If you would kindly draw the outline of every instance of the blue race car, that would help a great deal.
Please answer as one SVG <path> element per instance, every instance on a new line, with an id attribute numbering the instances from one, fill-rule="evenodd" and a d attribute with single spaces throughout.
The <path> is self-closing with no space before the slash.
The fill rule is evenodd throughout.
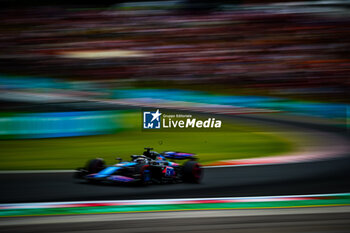
<path id="1" fill-rule="evenodd" d="M 200 183 L 203 174 L 201 166 L 196 160 L 195 154 L 178 152 L 167 151 L 162 153 L 158 153 L 154 151 L 150 151 L 154 148 L 146 148 L 142 155 L 131 155 L 131 161 L 123 161 L 119 158 L 117 158 L 120 162 L 111 166 L 106 166 L 104 160 L 100 158 L 93 159 L 89 161 L 84 168 L 78 168 L 75 177 L 95 183 L 99 182 L 104 183 L 137 183 L 145 185 L 155 183 L 159 184 L 170 183 L 188 182 L 191 183 Z M 174 162 L 174 160 L 187 160 L 183 165 Z"/>

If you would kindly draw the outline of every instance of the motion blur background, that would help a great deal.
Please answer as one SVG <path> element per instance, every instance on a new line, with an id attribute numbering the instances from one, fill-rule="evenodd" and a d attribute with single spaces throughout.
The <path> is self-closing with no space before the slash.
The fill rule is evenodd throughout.
<path id="1" fill-rule="evenodd" d="M 1 155 L 4 161 L 0 166 L 3 170 L 28 169 L 75 168 L 80 160 L 99 152 L 112 158 L 118 153 L 125 157 L 138 151 L 130 150 L 134 146 L 158 146 L 159 150 L 168 149 L 190 150 L 199 153 L 219 152 L 217 148 L 231 148 L 223 152 L 223 157 L 208 156 L 203 162 L 223 159 L 272 155 L 290 150 L 294 146 L 276 139 L 253 139 L 248 134 L 246 142 L 232 140 L 220 145 L 202 135 L 202 145 L 198 148 L 178 135 L 176 141 L 166 140 L 163 135 L 149 136 L 140 132 L 139 107 L 159 107 L 203 112 L 228 114 L 273 113 L 295 117 L 311 121 L 320 120 L 338 127 L 341 132 L 347 129 L 347 118 L 350 32 L 349 1 L 296 1 L 292 2 L 258 1 L 165 1 L 158 2 L 94 1 L 36 1 L 2 0 L 0 28 L 0 98 L 1 104 L 0 121 Z M 62 138 L 62 140 L 20 140 L 19 139 Z M 110 135 L 106 137 L 77 137 L 75 136 Z M 254 128 L 247 131 L 269 131 Z M 259 151 L 250 151 L 253 146 Z M 228 135 L 236 139 L 241 136 Z M 62 158 L 70 158 L 64 163 Z M 113 144 L 119 141 L 122 145 Z"/>
<path id="2" fill-rule="evenodd" d="M 133 202 L 126 208 L 93 203 L 61 205 L 53 203 L 45 207 L 40 204 L 26 206 L 1 204 L 5 203 L 143 199 L 148 198 L 193 198 L 282 195 L 321 194 L 312 197 L 308 196 L 251 199 L 247 197 L 224 201 L 220 199 L 183 203 L 174 208 L 204 209 L 209 208 L 272 208 L 312 206 L 345 206 L 340 212 L 336 209 L 317 209 L 334 214 L 313 215 L 317 210 L 291 210 L 295 217 L 283 217 L 278 214 L 288 210 L 251 211 L 255 216 L 269 213 L 272 217 L 251 218 L 247 223 L 246 218 L 237 218 L 224 220 L 209 214 L 213 228 L 207 228 L 200 218 L 194 227 L 191 220 L 163 220 L 164 228 L 155 228 L 145 221 L 156 215 L 139 214 L 145 220 L 137 230 L 159 232 L 185 229 L 209 232 L 216 227 L 222 231 L 239 228 L 245 224 L 253 232 L 280 232 L 287 228 L 291 231 L 349 232 L 349 199 L 350 173 L 348 121 L 350 57 L 350 2 L 346 0 L 312 1 L 265 1 L 251 0 L 184 1 L 52 0 L 0 0 L 0 210 L 0 216 L 45 215 L 114 212 L 142 211 L 148 206 L 135 207 Z M 129 159 L 131 154 L 141 154 L 143 147 L 154 147 L 157 152 L 172 150 L 197 153 L 203 166 L 221 166 L 206 168 L 202 184 L 181 184 L 138 188 L 89 185 L 72 181 L 72 171 L 94 157 L 104 157 L 109 165 L 115 162 L 115 157 Z M 204 131 L 149 132 L 142 130 L 141 113 L 143 108 L 160 109 L 222 119 L 225 129 L 210 132 Z M 66 232 L 85 225 L 73 221 L 99 221 L 81 217 L 69 219 L 72 223 L 67 225 L 64 218 L 45 219 L 60 226 L 35 227 L 30 219 L 13 218 L 0 222 L 3 232 L 44 232 L 48 229 Z M 138 224 L 125 224 L 119 214 L 120 222 L 110 225 L 91 223 L 91 230 L 125 228 L 126 232 Z M 226 217 L 231 214 L 240 216 L 240 212 L 218 213 Z M 187 216 L 200 216 L 206 213 L 194 213 Z M 156 204 L 158 210 L 164 207 Z"/>

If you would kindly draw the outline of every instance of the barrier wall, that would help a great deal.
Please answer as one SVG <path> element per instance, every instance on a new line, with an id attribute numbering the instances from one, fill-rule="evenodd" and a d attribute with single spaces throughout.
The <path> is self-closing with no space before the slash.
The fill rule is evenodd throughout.
<path id="1" fill-rule="evenodd" d="M 115 132 L 123 128 L 123 111 L 80 111 L 78 112 L 63 112 L 41 113 L 13 113 L 0 115 L 0 139 L 6 139 L 38 138 L 64 137 L 106 134 Z"/>

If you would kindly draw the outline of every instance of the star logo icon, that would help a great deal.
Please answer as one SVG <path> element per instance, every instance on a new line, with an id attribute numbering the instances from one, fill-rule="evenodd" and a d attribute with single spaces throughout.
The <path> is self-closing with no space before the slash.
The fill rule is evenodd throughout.
<path id="1" fill-rule="evenodd" d="M 144 111 L 143 114 L 143 128 L 146 129 L 160 129 L 161 127 L 161 116 L 162 114 L 158 108 L 156 111 Z"/>
<path id="2" fill-rule="evenodd" d="M 151 121 L 152 122 L 155 120 L 159 121 L 159 115 L 160 117 L 162 113 L 159 112 L 159 110 L 158 108 L 156 112 L 151 114 L 153 117 Z"/>

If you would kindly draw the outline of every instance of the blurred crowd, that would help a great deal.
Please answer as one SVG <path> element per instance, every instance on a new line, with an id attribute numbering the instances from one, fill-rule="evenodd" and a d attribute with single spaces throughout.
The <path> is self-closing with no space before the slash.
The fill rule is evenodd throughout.
<path id="1" fill-rule="evenodd" d="M 344 100 L 344 94 L 349 83 L 350 63 L 349 53 L 350 49 L 350 16 L 348 8 L 324 8 L 320 11 L 307 10 L 304 6 L 291 9 L 287 7 L 262 7 L 241 5 L 230 9 L 220 8 L 209 12 L 197 14 L 192 13 L 158 9 L 126 10 L 115 7 L 100 9 L 85 9 L 56 6 L 1 10 L 2 19 L 0 23 L 0 72 L 9 74 L 46 76 L 83 80 L 96 80 L 107 85 L 112 80 L 153 81 L 169 81 L 183 85 L 204 84 L 212 84 L 235 88 L 247 88 L 253 90 L 266 90 L 278 93 L 311 93 L 329 96 L 335 100 Z"/>

